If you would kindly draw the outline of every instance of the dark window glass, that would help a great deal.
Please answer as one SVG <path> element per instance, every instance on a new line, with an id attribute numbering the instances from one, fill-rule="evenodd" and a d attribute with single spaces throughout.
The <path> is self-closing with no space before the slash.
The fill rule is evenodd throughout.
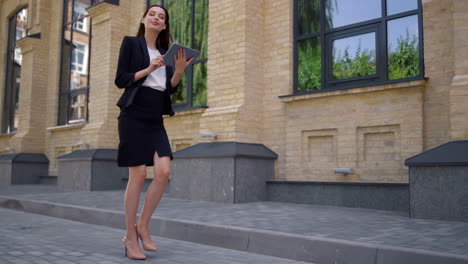
<path id="1" fill-rule="evenodd" d="M 302 92 L 305 91 L 309 91 L 319 89 L 321 88 L 321 43 L 319 37 L 315 37 L 313 38 L 300 41 L 299 40 L 298 47 L 298 91 Z"/>
<path id="2" fill-rule="evenodd" d="M 381 17 L 381 0 L 326 0 L 327 4 L 326 15 L 330 23 L 327 28 L 335 28 L 352 24 L 369 20 Z"/>
<path id="3" fill-rule="evenodd" d="M 206 105 L 207 101 L 207 71 L 206 62 L 204 62 L 200 63 L 194 64 L 193 69 L 193 103 L 194 106 L 201 105 Z"/>
<path id="4" fill-rule="evenodd" d="M 388 21 L 388 76 L 390 80 L 417 76 L 420 74 L 419 63 L 419 36 L 418 19 L 416 15 L 415 15 Z"/>
<path id="5" fill-rule="evenodd" d="M 418 4 L 417 0 L 387 0 L 387 15 L 391 15 L 403 12 L 412 10 L 416 10 L 418 8 Z"/>
<path id="6" fill-rule="evenodd" d="M 191 24 L 192 0 L 165 0 L 164 3 L 165 8 L 168 10 L 170 19 L 171 32 L 175 42 L 185 46 L 191 46 Z M 179 88 L 177 93 L 173 95 L 173 104 L 187 104 L 187 79 L 185 73 L 183 79 L 181 79 Z"/>
<path id="7" fill-rule="evenodd" d="M 15 131 L 18 126 L 18 111 L 19 93 L 21 76 L 22 54 L 20 49 L 17 45 L 17 42 L 21 39 L 27 36 L 27 21 L 28 15 L 26 6 L 23 9 L 19 10 L 16 14 L 9 18 L 8 30 L 6 72 L 6 79 L 4 95 L 3 115 L 2 124 L 2 133 L 9 133 Z"/>
<path id="8" fill-rule="evenodd" d="M 89 61 L 91 38 L 91 21 L 85 9 L 95 3 L 91 0 L 64 0 L 64 18 L 63 31 L 62 52 L 61 75 L 59 99 L 59 108 L 58 125 L 61 125 L 86 121 L 87 117 L 89 86 Z"/>
<path id="9" fill-rule="evenodd" d="M 208 0 L 195 0 L 194 29 L 194 43 L 193 47 L 201 52 L 197 63 L 193 65 L 193 77 L 192 75 L 193 82 L 192 87 L 193 91 L 192 96 L 192 106 L 197 106 L 206 105 L 207 101 L 207 64 L 206 60 L 207 56 L 208 34 Z"/>
<path id="10" fill-rule="evenodd" d="M 342 79 L 372 75 L 376 74 L 376 33 L 367 33 L 350 37 L 339 39 L 333 41 L 332 60 L 333 67 L 332 72 L 332 79 Z"/>
<path id="11" fill-rule="evenodd" d="M 171 32 L 175 43 L 190 47 L 201 52 L 195 63 L 187 68 L 179 84 L 178 92 L 172 95 L 172 100 L 176 110 L 189 109 L 193 107 L 205 106 L 207 99 L 207 62 L 208 16 L 208 0 L 149 0 L 148 5 L 158 4 L 164 6 L 169 12 Z"/>
<path id="12" fill-rule="evenodd" d="M 397 81 L 423 79 L 422 33 L 420 0 L 399 1 L 377 0 L 295 0 L 294 31 L 294 54 L 295 58 L 294 71 L 294 93 L 312 92 L 321 90 L 344 89 L 381 84 Z"/>
<path id="13" fill-rule="evenodd" d="M 320 17 L 321 19 L 320 10 L 320 0 L 298 0 L 298 34 L 303 35 L 320 31 Z"/>

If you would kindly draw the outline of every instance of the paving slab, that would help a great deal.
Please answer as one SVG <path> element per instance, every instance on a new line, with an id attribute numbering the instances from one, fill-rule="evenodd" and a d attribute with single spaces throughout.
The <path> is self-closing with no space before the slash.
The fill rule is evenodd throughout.
<path id="1" fill-rule="evenodd" d="M 389 256 L 395 259 L 395 254 L 400 253 L 410 259 L 416 255 L 425 260 L 441 258 L 445 260 L 453 259 L 454 263 L 468 263 L 468 223 L 419 219 L 409 218 L 406 213 L 366 209 L 269 202 L 261 202 L 241 204 L 229 204 L 173 199 L 165 195 L 154 215 L 151 228 L 153 233 L 162 236 L 229 248 L 294 259 L 320 263 L 333 260 L 337 263 L 385 263 Z M 119 228 L 123 228 L 123 207 L 124 191 L 61 192 L 52 186 L 22 186 L 0 185 L 0 202 L 1 206 L 23 210 L 26 206 L 36 213 L 47 212 L 56 216 L 76 220 L 91 220 L 95 223 Z M 140 197 L 140 209 L 144 198 L 144 191 Z M 326 260 L 322 258 L 330 253 L 334 256 Z M 343 257 L 347 258 L 349 262 L 341 262 Z M 365 262 L 360 258 L 366 258 Z"/>
<path id="2" fill-rule="evenodd" d="M 28 264 L 39 263 L 82 264 L 86 263 L 99 264 L 124 263 L 135 263 L 135 261 L 127 259 L 124 255 L 124 248 L 121 240 L 125 232 L 121 229 L 117 229 L 35 214 L 21 212 L 13 210 L 0 208 L 0 218 L 2 222 L 0 233 L 0 263 Z M 157 242 L 159 250 L 155 252 L 144 252 L 147 257 L 144 263 L 153 263 L 178 264 L 182 263 L 225 264 L 255 263 L 262 264 L 299 264 L 303 262 L 232 250 L 176 240 L 169 239 L 156 236 L 152 236 L 153 240 Z"/>

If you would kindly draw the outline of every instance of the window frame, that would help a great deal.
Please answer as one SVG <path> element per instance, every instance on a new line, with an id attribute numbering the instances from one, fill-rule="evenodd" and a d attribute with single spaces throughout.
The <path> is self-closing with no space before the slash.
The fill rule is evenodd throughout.
<path id="1" fill-rule="evenodd" d="M 84 31 L 75 27 L 78 21 L 82 21 L 84 25 L 91 24 L 91 18 L 88 14 L 84 16 L 79 16 L 75 19 L 73 17 L 75 6 L 75 1 L 80 1 L 78 0 L 63 0 L 62 19 L 61 30 L 62 32 L 60 52 L 60 73 L 58 95 L 58 99 L 57 126 L 74 124 L 79 123 L 86 123 L 89 119 L 89 93 L 90 87 L 89 85 L 91 72 L 90 69 L 91 51 L 92 39 L 92 28 L 90 25 L 89 32 L 84 27 Z M 88 35 L 88 39 L 89 41 L 86 50 L 84 54 L 88 56 L 82 71 L 74 70 L 81 75 L 86 68 L 88 77 L 86 88 L 74 89 L 72 90 L 70 85 L 71 81 L 70 77 L 72 69 L 73 48 L 70 48 L 68 55 L 68 66 L 64 67 L 64 55 L 65 43 L 69 42 L 68 46 L 74 46 L 74 31 L 75 31 Z M 71 119 L 71 108 L 73 96 L 75 94 L 79 91 L 82 91 L 86 89 L 86 116 L 82 119 Z M 67 69 L 68 79 L 66 90 L 62 87 L 64 79 L 64 72 L 65 68 Z M 70 32 L 70 40 L 66 39 L 65 33 L 69 26 Z M 66 96 L 66 110 L 63 110 L 62 98 Z M 90 3 L 88 7 L 92 6 L 99 1 L 94 0 L 90 0 Z M 70 19 L 69 17 L 68 2 L 71 1 L 71 6 Z M 75 41 L 77 44 L 83 44 L 79 41 Z"/>
<path id="2" fill-rule="evenodd" d="M 15 57 L 17 49 L 15 48 L 18 41 L 28 36 L 28 29 L 26 28 L 24 33 L 24 37 L 17 40 L 17 21 L 16 17 L 24 10 L 28 11 L 28 5 L 21 6 L 12 14 L 8 18 L 6 50 L 5 83 L 3 97 L 3 105 L 1 133 L 4 134 L 14 133 L 17 129 L 15 126 L 16 99 L 15 97 L 19 96 L 20 83 L 16 82 L 15 68 L 14 65 L 16 64 Z M 26 14 L 26 23 L 28 18 Z M 18 54 L 22 57 L 22 53 Z"/>
<path id="3" fill-rule="evenodd" d="M 75 41 L 72 43 L 78 47 L 78 45 L 84 46 L 84 50 L 83 50 L 76 48 L 77 51 L 79 51 L 75 53 L 75 56 L 73 56 L 73 51 L 75 50 L 72 50 L 72 55 L 70 61 L 70 68 L 71 70 L 74 64 L 75 66 L 75 71 L 79 72 L 81 74 L 85 74 L 87 71 L 89 66 L 84 59 L 85 58 L 89 58 L 89 46 L 84 43 L 77 41 Z M 79 63 L 78 60 L 78 52 L 83 54 L 83 63 Z M 78 70 L 78 66 L 82 68 L 82 70 Z M 73 58 L 77 59 L 75 60 L 77 61 L 73 61 Z"/>
<path id="4" fill-rule="evenodd" d="M 194 66 L 204 63 L 208 62 L 208 56 L 205 58 L 199 58 L 195 60 L 192 64 L 185 69 L 186 83 L 186 102 L 178 103 L 174 103 L 172 104 L 174 111 L 180 111 L 196 109 L 201 108 L 208 108 L 207 104 L 194 106 L 193 101 L 193 70 Z M 195 0 L 190 0 L 192 3 L 191 10 L 190 23 L 190 48 L 194 48 L 195 36 Z M 160 5 L 165 6 L 164 4 L 165 0 L 158 0 Z M 152 0 L 147 0 L 147 8 L 151 5 Z"/>
<path id="5" fill-rule="evenodd" d="M 423 13 L 421 0 L 417 0 L 417 9 L 402 12 L 391 15 L 387 15 L 387 0 L 381 0 L 381 17 L 359 22 L 326 30 L 325 20 L 326 20 L 325 0 L 320 0 L 320 29 L 318 32 L 305 34 L 299 37 L 299 0 L 294 0 L 293 7 L 293 91 L 293 95 L 317 93 L 354 88 L 394 83 L 424 79 L 424 58 L 423 27 L 422 22 Z M 369 77 L 371 76 L 357 77 L 340 80 L 332 80 L 332 65 L 331 61 L 333 46 L 332 48 L 330 39 L 340 39 L 335 36 L 345 35 L 349 37 L 355 36 L 366 33 L 369 27 L 376 27 L 376 72 L 378 76 Z M 417 15 L 418 24 L 419 74 L 416 76 L 392 80 L 388 80 L 388 46 L 387 48 L 388 21 L 410 16 Z M 320 37 L 321 53 L 321 89 L 306 91 L 299 91 L 298 83 L 299 61 L 298 57 L 299 49 L 298 41 L 308 40 L 316 37 Z"/>

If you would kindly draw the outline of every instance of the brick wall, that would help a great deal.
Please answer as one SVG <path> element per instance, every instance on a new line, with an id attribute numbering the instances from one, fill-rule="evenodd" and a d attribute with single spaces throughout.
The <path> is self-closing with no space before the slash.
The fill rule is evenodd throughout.
<path id="1" fill-rule="evenodd" d="M 453 0 L 423 1 L 424 53 L 426 80 L 291 97 L 278 98 L 293 93 L 293 0 L 209 0 L 208 55 L 208 108 L 177 112 L 175 117 L 164 117 L 173 151 L 201 142 L 214 140 L 200 137 L 203 132 L 216 132 L 218 141 L 238 141 L 264 144 L 279 155 L 276 165 L 275 178 L 290 180 L 362 181 L 407 182 L 407 171 L 403 163 L 405 159 L 420 152 L 454 139 L 468 139 L 468 102 L 467 24 L 468 1 Z M 62 1 L 19 1 L 6 0 L 1 2 L 0 45 L 0 61 L 4 66 L 7 35 L 7 17 L 24 4 L 32 3 L 30 32 L 41 33 L 40 46 L 32 39 L 24 45 L 32 45 L 31 61 L 26 58 L 24 79 L 21 89 L 21 128 L 15 135 L 0 135 L 0 153 L 15 145 L 22 151 L 44 152 L 51 161 L 49 174 L 56 175 L 56 157 L 81 148 L 116 148 L 118 143 L 117 124 L 118 108 L 114 105 L 123 91 L 113 84 L 119 49 L 123 36 L 135 34 L 147 1 L 120 1 L 119 7 L 104 3 L 90 9 L 93 20 L 89 117 L 88 124 L 56 127 L 60 73 Z M 332 169 L 337 167 L 349 167 L 354 169 L 353 175 L 335 175 Z M 0 84 L 5 84 L 5 70 L 0 71 Z"/>

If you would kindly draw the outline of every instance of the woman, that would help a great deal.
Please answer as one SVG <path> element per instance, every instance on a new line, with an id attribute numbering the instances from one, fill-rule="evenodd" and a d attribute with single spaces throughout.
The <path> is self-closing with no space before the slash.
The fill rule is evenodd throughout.
<path id="1" fill-rule="evenodd" d="M 125 247 L 125 256 L 131 259 L 145 259 L 146 257 L 139 247 L 138 238 L 142 241 L 143 248 L 148 251 L 154 251 L 158 249 L 151 239 L 148 227 L 150 219 L 160 200 L 165 190 L 170 172 L 170 164 L 173 157 L 168 138 L 163 123 L 162 114 L 174 115 L 170 95 L 175 92 L 185 69 L 193 59 L 186 60 L 185 52 L 180 49 L 175 57 L 175 69 L 164 65 L 163 55 L 168 49 L 172 39 L 169 24 L 169 16 L 166 9 L 158 5 L 152 5 L 145 12 L 142 18 L 137 37 L 124 37 L 120 50 L 115 84 L 120 88 L 126 88 L 117 105 L 122 109 L 118 119 L 119 134 L 118 163 L 119 167 L 129 167 L 129 180 L 126 188 L 124 205 L 125 209 L 126 235 L 122 241 Z M 154 178 L 147 191 L 141 214 L 137 224 L 136 217 L 141 189 L 146 177 L 146 166 L 154 166 Z"/>

